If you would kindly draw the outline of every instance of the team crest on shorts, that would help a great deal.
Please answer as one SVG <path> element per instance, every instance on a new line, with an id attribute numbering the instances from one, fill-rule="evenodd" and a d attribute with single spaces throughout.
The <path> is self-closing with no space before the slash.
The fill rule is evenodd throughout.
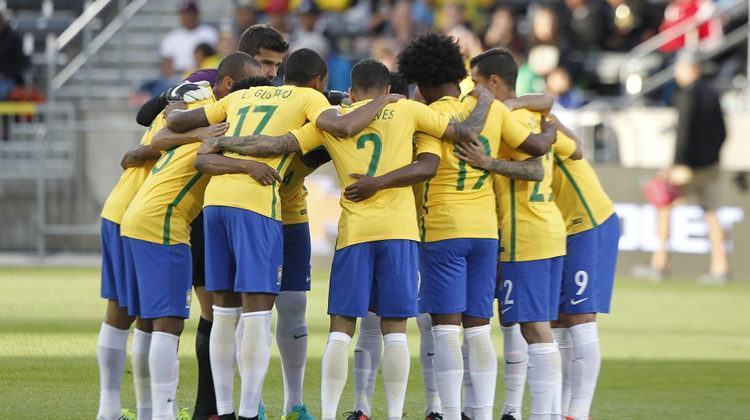
<path id="1" fill-rule="evenodd" d="M 283 272 L 283 268 L 280 264 L 277 268 L 277 285 L 281 285 L 282 276 Z"/>
<path id="2" fill-rule="evenodd" d="M 186 293 L 186 309 L 190 309 L 192 297 L 192 289 L 188 289 Z"/>

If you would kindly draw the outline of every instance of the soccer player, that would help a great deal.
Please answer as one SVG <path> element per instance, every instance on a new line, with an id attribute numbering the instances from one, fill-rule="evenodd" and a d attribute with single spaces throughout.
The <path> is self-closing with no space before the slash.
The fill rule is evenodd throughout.
<path id="1" fill-rule="evenodd" d="M 152 404 L 151 417 L 155 419 L 174 418 L 174 404 L 179 368 L 177 345 L 184 323 L 189 314 L 192 280 L 192 258 L 189 244 L 190 224 L 200 211 L 205 186 L 208 178 L 194 169 L 194 162 L 200 137 L 175 134 L 163 128 L 153 136 L 152 147 L 166 150 L 154 166 L 122 217 L 121 232 L 125 257 L 129 315 L 152 321 L 153 331 L 148 349 L 148 369 L 144 366 L 134 367 L 143 373 L 148 372 Z M 255 69 L 253 59 L 244 53 L 236 53 L 228 56 L 221 63 L 218 70 L 218 80 L 212 92 L 217 99 L 227 95 L 232 82 L 249 77 Z M 213 136 L 226 130 L 226 125 L 217 125 L 207 135 Z M 200 106 L 205 102 L 198 102 L 190 106 Z"/>
<path id="2" fill-rule="evenodd" d="M 531 393 L 531 419 L 549 418 L 560 415 L 561 375 L 560 355 L 550 327 L 550 321 L 557 319 L 557 307 L 559 300 L 562 271 L 562 257 L 565 253 L 565 227 L 559 211 L 551 199 L 551 190 L 553 158 L 551 150 L 541 158 L 544 171 L 543 179 L 533 182 L 495 175 L 495 190 L 498 204 L 502 243 L 500 255 L 502 271 L 496 294 L 505 338 L 506 386 L 506 400 L 503 410 L 503 419 L 519 419 L 525 375 L 512 366 L 527 364 L 522 348 L 528 343 L 528 376 Z M 492 49 L 473 58 L 471 62 L 472 79 L 479 85 L 486 87 L 500 100 L 515 98 L 515 83 L 517 68 L 510 53 L 501 49 Z M 487 158 L 475 148 L 459 149 L 459 155 L 470 165 L 497 173 L 499 168 L 509 161 L 528 161 L 531 156 L 519 150 L 513 150 L 502 144 L 500 151 L 501 160 Z M 558 131 L 553 151 L 562 160 L 580 158 L 580 150 L 576 142 Z M 534 132 L 540 131 L 542 121 L 541 114 L 524 109 L 517 109 L 512 115 Z M 522 338 L 518 336 L 518 322 Z M 510 348 L 513 343 L 520 348 Z"/>
<path id="3" fill-rule="evenodd" d="M 474 395 L 466 396 L 473 404 L 473 415 L 481 420 L 492 418 L 497 361 L 491 339 L 489 321 L 493 314 L 492 304 L 494 295 L 498 241 L 494 199 L 489 172 L 469 167 L 454 155 L 455 145 L 418 134 L 417 155 L 431 154 L 440 158 L 436 176 L 417 189 L 421 238 L 420 259 L 421 286 L 420 291 L 420 310 L 431 314 L 435 344 L 433 363 L 444 419 L 461 419 L 461 385 L 465 367 L 474 383 Z M 399 68 L 407 81 L 416 82 L 420 92 L 431 108 L 443 114 L 461 119 L 474 107 L 472 98 L 459 99 L 459 83 L 467 74 L 459 48 L 453 39 L 443 35 L 429 34 L 413 40 L 399 56 Z M 539 137 L 550 143 L 553 129 L 537 136 L 513 119 L 505 106 L 495 101 L 479 137 L 485 153 L 496 156 L 502 140 L 513 148 Z M 460 336 L 462 323 L 468 347 L 468 366 L 463 366 Z"/>
<path id="4" fill-rule="evenodd" d="M 270 356 L 270 341 L 256 339 L 269 334 L 271 310 L 281 285 L 283 251 L 281 213 L 277 192 L 279 176 L 288 166 L 289 156 L 266 159 L 248 159 L 270 165 L 270 170 L 264 182 L 255 182 L 244 176 L 247 158 L 213 155 L 198 162 L 198 167 L 214 175 L 206 191 L 205 209 L 207 289 L 213 291 L 215 323 L 211 341 L 212 365 L 220 415 L 233 415 L 232 389 L 235 339 L 234 330 L 241 312 L 243 331 L 240 359 L 242 389 L 239 413 L 241 419 L 257 417 L 261 385 L 265 376 Z M 252 133 L 280 135 L 311 121 L 319 128 L 343 137 L 352 135 L 364 128 L 393 97 L 379 98 L 353 112 L 342 115 L 330 107 L 322 92 L 327 82 L 327 67 L 322 58 L 312 50 L 301 49 L 291 54 L 287 61 L 284 85 L 277 87 L 260 87 L 235 93 L 213 105 L 202 109 L 171 114 L 167 125 L 176 131 L 182 131 L 226 119 L 230 124 L 230 132 L 239 135 Z"/>
<path id="5" fill-rule="evenodd" d="M 307 152 L 323 145 L 332 157 L 342 189 L 353 180 L 391 190 L 375 195 L 377 191 L 371 188 L 346 188 L 341 203 L 343 210 L 331 274 L 328 312 L 331 316 L 330 334 L 323 359 L 322 403 L 323 419 L 333 419 L 346 381 L 348 347 L 355 330 L 357 317 L 365 317 L 371 306 L 381 318 L 381 329 L 385 345 L 383 353 L 383 380 L 388 401 L 388 419 L 401 418 L 410 362 L 405 337 L 406 319 L 416 315 L 417 262 L 416 245 L 418 234 L 415 220 L 404 219 L 403 214 L 415 214 L 414 197 L 409 186 L 430 177 L 437 166 L 437 156 L 427 157 L 433 165 L 412 165 L 412 136 L 416 130 L 457 141 L 472 141 L 484 121 L 492 97 L 481 95 L 476 108 L 461 124 L 416 102 L 405 100 L 386 106 L 365 130 L 356 137 L 336 138 L 308 125 L 283 136 L 273 137 L 257 135 L 211 141 L 203 146 L 208 151 L 234 151 L 253 156 L 269 156 L 292 152 Z M 387 68 L 377 60 L 364 60 L 353 67 L 350 96 L 355 103 L 341 112 L 355 112 L 388 92 L 389 76 Z M 378 224 L 367 223 L 368 220 L 380 220 Z M 356 418 L 368 418 L 360 412 Z"/>
<path id="6" fill-rule="evenodd" d="M 588 419 L 601 363 L 596 313 L 609 313 L 614 280 L 620 234 L 620 224 L 612 202 L 602 187 L 594 170 L 585 159 L 567 160 L 555 153 L 552 189 L 555 202 L 561 213 L 567 229 L 567 253 L 563 262 L 563 277 L 559 319 L 553 326 L 553 332 L 560 347 L 563 377 L 562 412 L 566 419 Z"/>

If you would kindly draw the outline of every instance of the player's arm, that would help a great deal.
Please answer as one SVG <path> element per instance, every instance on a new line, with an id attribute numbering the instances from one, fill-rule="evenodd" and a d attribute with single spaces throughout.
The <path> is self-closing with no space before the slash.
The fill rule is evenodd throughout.
<path id="1" fill-rule="evenodd" d="M 316 127 L 336 137 L 342 138 L 354 136 L 368 126 L 376 117 L 383 107 L 390 103 L 395 102 L 401 99 L 405 99 L 404 96 L 396 94 L 388 94 L 376 98 L 364 105 L 346 114 L 340 114 L 338 110 L 334 108 L 327 109 L 320 114 L 315 122 Z"/>
<path id="2" fill-rule="evenodd" d="M 160 113 L 164 110 L 170 102 L 187 100 L 189 102 L 204 99 L 210 96 L 210 86 L 207 82 L 199 83 L 183 82 L 166 90 L 159 95 L 151 99 L 142 105 L 137 114 L 136 119 L 137 123 L 148 128 Z M 208 84 L 208 89 L 205 88 Z"/>
<path id="3" fill-rule="evenodd" d="M 519 150 L 531 156 L 537 157 L 546 154 L 556 139 L 556 135 L 557 131 L 554 125 L 542 118 L 541 126 L 542 128 L 542 133 L 530 133 L 517 148 Z"/>
<path id="4" fill-rule="evenodd" d="M 571 139 L 576 143 L 576 149 L 574 153 L 569 156 L 569 159 L 575 160 L 579 160 L 583 158 L 583 146 L 582 142 L 578 136 L 571 130 L 559 121 L 559 119 L 554 114 L 549 114 L 548 118 L 551 124 L 554 125 L 558 132 L 560 132 Z"/>
<path id="5" fill-rule="evenodd" d="M 379 176 L 372 177 L 361 174 L 350 174 L 350 177 L 355 178 L 356 182 L 346 187 L 344 193 L 345 198 L 356 202 L 365 200 L 371 197 L 377 192 L 384 189 L 393 188 L 406 187 L 426 181 L 434 177 L 440 161 L 440 157 L 432 153 L 421 153 L 417 155 L 417 160 L 407 165 Z"/>
<path id="6" fill-rule="evenodd" d="M 198 154 L 203 154 L 229 152 L 256 157 L 270 157 L 277 156 L 292 152 L 300 152 L 301 150 L 299 143 L 293 134 L 289 133 L 281 136 L 270 136 L 259 134 L 245 136 L 225 137 L 220 137 L 205 139 L 198 151 Z"/>
<path id="7" fill-rule="evenodd" d="M 176 110 L 170 113 L 166 121 L 166 127 L 176 133 L 183 133 L 196 128 L 210 126 L 209 121 L 204 108 L 195 108 L 188 110 Z"/>
<path id="8" fill-rule="evenodd" d="M 511 111 L 518 109 L 527 109 L 534 112 L 538 112 L 547 115 L 554 104 L 554 99 L 552 96 L 544 94 L 527 94 L 515 98 L 507 99 L 503 102 L 508 108 Z"/>
<path id="9" fill-rule="evenodd" d="M 278 172 L 266 164 L 250 160 L 230 158 L 219 154 L 202 154 L 197 156 L 194 166 L 200 172 L 210 175 L 235 174 L 247 174 L 262 186 L 271 185 L 275 180 L 281 183 L 282 179 Z"/>
<path id="10" fill-rule="evenodd" d="M 129 169 L 127 168 L 142 166 L 145 162 L 158 160 L 161 156 L 160 151 L 155 149 L 148 145 L 139 145 L 129 150 L 124 154 L 120 164 L 123 169 Z"/>
<path id="11" fill-rule="evenodd" d="M 489 91 L 482 87 L 478 87 L 473 90 L 471 94 L 477 98 L 477 104 L 470 114 L 463 122 L 459 122 L 455 119 L 451 119 L 445 132 L 440 138 L 451 141 L 455 143 L 463 143 L 475 141 L 484 126 L 490 107 L 495 99 Z"/>
<path id="12" fill-rule="evenodd" d="M 226 121 L 205 127 L 200 127 L 189 130 L 183 133 L 177 133 L 165 127 L 158 131 L 154 136 L 151 142 L 151 147 L 158 150 L 166 150 L 186 144 L 200 142 L 205 139 L 218 137 L 226 133 L 229 125 Z"/>
<path id="13" fill-rule="evenodd" d="M 495 159 L 486 155 L 483 146 L 475 142 L 456 145 L 454 153 L 458 158 L 466 162 L 473 167 L 519 180 L 528 181 L 541 181 L 544 177 L 544 170 L 541 161 L 536 157 L 527 159 L 522 161 L 508 161 Z"/>

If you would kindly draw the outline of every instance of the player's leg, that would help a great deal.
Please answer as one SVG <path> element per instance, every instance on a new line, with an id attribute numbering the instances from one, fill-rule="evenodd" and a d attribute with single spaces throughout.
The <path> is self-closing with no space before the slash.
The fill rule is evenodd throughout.
<path id="1" fill-rule="evenodd" d="M 432 334 L 432 321 L 429 313 L 422 313 L 417 318 L 417 323 L 420 334 L 420 363 L 423 377 L 425 396 L 425 408 L 424 410 L 426 418 L 436 418 L 436 415 L 441 413 L 441 403 L 435 378 L 433 360 L 435 353 L 435 347 L 434 338 Z"/>
<path id="2" fill-rule="evenodd" d="M 235 338 L 242 305 L 241 296 L 234 292 L 235 274 L 235 259 L 227 229 L 228 220 L 223 207 L 209 206 L 204 209 L 204 238 L 207 245 L 204 247 L 206 292 L 212 293 L 212 302 L 211 313 L 213 321 L 209 339 L 209 354 L 218 415 L 234 415 L 233 389 L 237 354 L 237 344 Z"/>
<path id="3" fill-rule="evenodd" d="M 276 340 L 281 358 L 284 389 L 284 415 L 294 412 L 300 420 L 306 420 L 310 417 L 303 402 L 303 386 L 307 354 L 308 338 L 308 332 L 306 318 L 306 309 L 307 297 L 306 292 L 310 290 L 310 266 L 311 250 L 309 226 L 307 223 L 284 225 L 284 255 L 282 277 L 281 292 L 277 298 L 275 305 L 277 314 L 276 333 Z"/>
<path id="4" fill-rule="evenodd" d="M 108 300 L 104 321 L 101 325 L 97 343 L 97 359 L 100 376 L 100 398 L 97 419 L 117 419 L 121 414 L 122 410 L 120 396 L 122 377 L 125 369 L 127 341 L 130 326 L 135 319 L 127 314 L 127 296 L 125 286 L 126 282 L 123 261 L 123 251 L 118 225 L 103 218 L 101 224 L 102 257 L 101 296 Z"/>
<path id="5" fill-rule="evenodd" d="M 375 242 L 376 252 L 374 271 L 373 303 L 381 317 L 381 329 L 383 333 L 384 348 L 381 370 L 387 402 L 388 419 L 398 419 L 402 417 L 410 367 L 410 358 L 406 334 L 406 319 L 418 315 L 417 295 L 418 291 L 418 270 L 419 260 L 416 242 L 405 240 L 386 240 Z"/>
<path id="6" fill-rule="evenodd" d="M 551 323 L 552 332 L 560 354 L 561 363 L 562 383 L 560 401 L 561 413 L 564 418 L 567 414 L 570 406 L 572 387 L 573 346 L 572 340 L 568 329 L 568 325 L 563 314 L 559 314 L 558 320 Z"/>
<path id="7" fill-rule="evenodd" d="M 543 260 L 507 263 L 503 264 L 503 289 L 504 294 L 501 306 L 501 312 L 505 323 L 520 323 L 521 332 L 528 345 L 528 361 L 527 378 L 531 394 L 531 404 L 530 415 L 532 419 L 542 419 L 559 414 L 560 397 L 562 382 L 560 354 L 552 334 L 549 321 L 557 318 L 562 262 L 560 258 Z"/>
<path id="8" fill-rule="evenodd" d="M 187 244 L 166 245 L 126 238 L 134 256 L 140 306 L 139 316 L 144 319 L 153 320 L 153 331 L 150 344 L 148 362 L 151 387 L 152 419 L 169 419 L 175 415 L 175 404 L 179 367 L 179 362 L 177 352 L 179 337 L 184 327 L 184 320 L 189 317 L 190 302 L 192 293 L 192 258 L 190 248 Z"/>
<path id="9" fill-rule="evenodd" d="M 380 326 L 381 320 L 379 316 L 372 312 L 368 312 L 367 317 L 363 318 L 360 323 L 358 339 L 354 351 L 354 374 L 355 400 L 353 412 L 362 412 L 367 416 L 371 416 L 372 397 L 374 393 L 378 369 L 382 353 L 382 334 Z"/>
<path id="10" fill-rule="evenodd" d="M 503 321 L 503 313 L 512 310 L 515 302 L 511 297 L 512 289 L 512 281 L 503 276 L 502 268 L 505 265 L 498 260 L 497 265 L 497 275 L 498 281 L 495 295 L 497 299 L 498 313 L 503 339 L 503 380 L 505 388 L 503 410 L 502 408 L 503 420 L 521 420 L 522 416 L 521 412 L 528 364 L 528 345 L 523 337 L 518 323 L 507 322 Z"/>
<path id="11" fill-rule="evenodd" d="M 241 387 L 239 417 L 251 419 L 259 415 L 262 389 L 269 363 L 272 343 L 271 326 L 272 311 L 276 297 L 280 291 L 283 259 L 283 228 L 281 222 L 265 217 L 253 212 L 236 208 L 222 207 L 228 219 L 228 230 L 236 260 L 236 274 L 234 290 L 242 293 L 242 337 L 240 349 L 240 365 Z"/>
<path id="12" fill-rule="evenodd" d="M 348 375 L 348 350 L 356 325 L 356 318 L 366 318 L 370 306 L 373 277 L 374 256 L 372 243 L 360 243 L 336 250 L 332 264 L 329 289 L 328 312 L 331 317 L 329 334 L 322 361 L 321 402 L 323 420 L 333 420 L 336 416 L 338 406 Z M 350 418 L 368 417 L 364 412 L 354 412 Z"/>
<path id="13" fill-rule="evenodd" d="M 420 294 L 420 311 L 430 313 L 433 325 L 432 330 L 435 348 L 433 360 L 433 366 L 437 387 L 441 402 L 441 413 L 446 420 L 461 419 L 461 391 L 464 368 L 461 346 L 461 314 L 466 310 L 466 248 L 465 243 L 458 239 L 421 243 L 419 252 L 421 281 Z"/>
<path id="14" fill-rule="evenodd" d="M 467 256 L 466 309 L 463 314 L 462 322 L 468 354 L 465 370 L 468 370 L 472 385 L 474 404 L 472 408 L 473 420 L 492 420 L 497 374 L 497 355 L 491 337 L 490 319 L 493 315 L 493 303 L 495 291 L 496 280 L 498 245 L 497 240 L 491 239 L 473 239 L 471 243 L 471 249 Z"/>
<path id="15" fill-rule="evenodd" d="M 707 209 L 705 212 L 705 219 L 707 224 L 710 244 L 710 264 L 708 274 L 713 278 L 715 283 L 725 282 L 729 274 L 729 264 L 725 247 L 725 234 L 719 220 L 715 209 Z"/>

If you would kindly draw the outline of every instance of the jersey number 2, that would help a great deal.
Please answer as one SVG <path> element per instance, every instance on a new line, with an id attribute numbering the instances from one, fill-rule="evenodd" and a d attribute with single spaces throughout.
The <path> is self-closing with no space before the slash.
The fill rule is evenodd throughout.
<path id="1" fill-rule="evenodd" d="M 378 166 L 381 155 L 382 149 L 382 142 L 380 136 L 374 133 L 369 133 L 358 137 L 356 143 L 357 149 L 364 149 L 367 142 L 373 142 L 373 150 L 366 175 L 371 177 L 374 176 Z"/>

